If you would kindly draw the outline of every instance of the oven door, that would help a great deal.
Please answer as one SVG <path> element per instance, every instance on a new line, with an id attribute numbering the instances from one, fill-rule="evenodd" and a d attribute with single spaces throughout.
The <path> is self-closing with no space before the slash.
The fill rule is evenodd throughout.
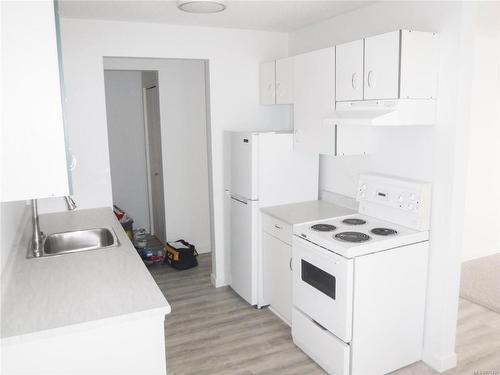
<path id="1" fill-rule="evenodd" d="M 293 305 L 304 313 L 317 323 L 348 344 L 351 340 L 352 328 L 353 275 L 353 260 L 345 258 L 327 250 L 304 239 L 294 236 L 293 241 Z"/>

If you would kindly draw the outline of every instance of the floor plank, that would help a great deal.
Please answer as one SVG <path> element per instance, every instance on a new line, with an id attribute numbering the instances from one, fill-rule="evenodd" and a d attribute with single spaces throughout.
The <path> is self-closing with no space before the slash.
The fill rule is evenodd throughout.
<path id="1" fill-rule="evenodd" d="M 165 327 L 167 354 L 168 375 L 245 375 L 268 374 L 312 375 L 325 373 L 315 363 L 293 344 L 289 327 L 267 309 L 258 310 L 250 306 L 228 287 L 214 288 L 210 283 L 211 263 L 211 254 L 203 254 L 198 257 L 200 266 L 189 270 L 178 271 L 166 266 L 156 265 L 149 268 L 153 276 L 172 307 L 172 313 L 167 316 Z M 477 374 L 500 375 L 500 314 L 465 300 L 460 300 L 457 333 L 457 341 L 458 367 L 443 374 L 452 375 L 472 375 Z M 421 361 L 392 373 L 395 375 L 433 375 L 437 373 Z"/>

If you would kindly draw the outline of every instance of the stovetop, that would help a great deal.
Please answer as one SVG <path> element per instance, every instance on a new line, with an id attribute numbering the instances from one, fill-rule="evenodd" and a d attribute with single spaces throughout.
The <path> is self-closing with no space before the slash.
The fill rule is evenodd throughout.
<path id="1" fill-rule="evenodd" d="M 353 214 L 347 216 L 304 224 L 296 225 L 293 230 L 295 235 L 329 250 L 349 258 L 357 256 L 390 249 L 397 247 L 411 244 L 428 240 L 429 235 L 428 231 L 418 231 L 372 217 L 360 214 Z"/>

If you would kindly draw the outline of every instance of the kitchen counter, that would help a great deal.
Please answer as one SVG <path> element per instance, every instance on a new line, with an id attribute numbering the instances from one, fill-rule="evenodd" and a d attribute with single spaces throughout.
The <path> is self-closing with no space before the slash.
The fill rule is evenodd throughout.
<path id="1" fill-rule="evenodd" d="M 137 316 L 143 314 L 169 314 L 170 306 L 147 269 L 110 208 L 100 208 L 40 215 L 40 227 L 45 234 L 101 227 L 113 227 L 120 244 L 114 247 L 32 259 L 26 259 L 27 248 L 19 248 L 11 273 L 8 285 L 2 289 L 1 336 L 3 341 L 7 338 L 24 335 L 123 316 Z"/>
<path id="2" fill-rule="evenodd" d="M 321 200 L 317 200 L 313 201 L 309 201 L 275 206 L 261 208 L 261 212 L 278 219 L 291 225 L 326 219 L 333 217 L 348 215 L 356 213 L 354 210 L 347 208 Z"/>

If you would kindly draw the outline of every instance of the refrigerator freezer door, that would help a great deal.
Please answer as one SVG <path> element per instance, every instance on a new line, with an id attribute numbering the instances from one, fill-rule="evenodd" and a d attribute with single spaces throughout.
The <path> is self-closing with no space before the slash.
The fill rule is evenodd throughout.
<path id="1" fill-rule="evenodd" d="M 254 200 L 258 199 L 258 175 L 257 171 L 258 165 L 258 135 L 256 134 L 241 132 L 236 132 L 231 134 L 231 177 L 230 190 L 232 195 L 236 195 L 250 200 Z"/>
<path id="2" fill-rule="evenodd" d="M 247 201 L 231 196 L 231 288 L 252 305 L 257 305 L 257 282 L 258 274 L 257 265 L 258 235 L 257 231 L 258 223 L 258 202 L 247 200 Z"/>

